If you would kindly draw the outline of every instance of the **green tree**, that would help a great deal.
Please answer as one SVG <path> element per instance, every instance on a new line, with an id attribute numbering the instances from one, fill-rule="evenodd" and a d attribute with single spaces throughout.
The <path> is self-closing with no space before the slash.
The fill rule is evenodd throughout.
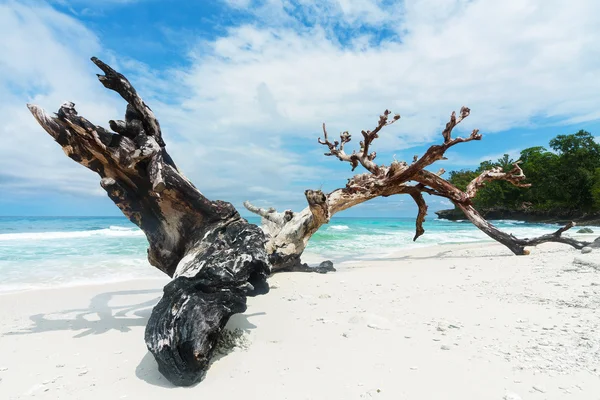
<path id="1" fill-rule="evenodd" d="M 529 189 L 517 188 L 505 181 L 495 181 L 487 184 L 479 190 L 474 200 L 475 206 L 481 208 L 499 207 L 518 208 L 526 202 L 538 209 L 574 209 L 588 212 L 600 210 L 600 146 L 589 132 L 581 130 L 575 134 L 559 135 L 549 142 L 551 151 L 541 146 L 526 148 L 520 152 L 521 167 L 527 177 L 527 182 L 533 184 Z M 450 172 L 450 182 L 464 190 L 469 182 L 482 172 L 495 167 L 499 167 L 506 171 L 512 169 L 514 161 L 507 153 L 496 161 L 487 160 L 481 163 L 477 169 Z"/>
<path id="2" fill-rule="evenodd" d="M 559 159 L 554 174 L 556 178 L 555 184 L 555 188 L 565 207 L 586 210 L 592 210 L 594 205 L 592 190 L 594 183 L 596 169 L 600 166 L 600 145 L 595 141 L 593 136 L 588 132 L 581 130 L 573 135 L 560 135 L 550 141 L 550 147 L 558 153 Z"/>

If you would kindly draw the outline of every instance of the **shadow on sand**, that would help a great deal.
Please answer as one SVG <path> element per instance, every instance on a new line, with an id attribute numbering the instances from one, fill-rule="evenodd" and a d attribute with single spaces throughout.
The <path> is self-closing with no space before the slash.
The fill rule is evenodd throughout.
<path id="1" fill-rule="evenodd" d="M 78 332 L 73 338 L 81 338 L 92 334 L 96 335 L 105 333 L 111 330 L 126 332 L 130 331 L 132 327 L 145 326 L 154 306 L 161 297 L 158 297 L 138 303 L 131 303 L 123 300 L 122 296 L 134 296 L 163 293 L 158 289 L 147 290 L 131 290 L 101 293 L 93 297 L 87 309 L 75 309 L 46 314 L 38 314 L 30 316 L 32 326 L 19 331 L 5 333 L 4 335 L 21 335 L 54 331 L 73 331 Z M 113 300 L 117 300 L 122 305 L 112 306 L 108 304 Z"/>
<path id="2" fill-rule="evenodd" d="M 151 299 L 136 303 L 132 301 L 135 297 L 162 294 L 162 290 L 156 289 L 149 290 L 130 290 L 101 293 L 93 297 L 90 301 L 89 307 L 84 309 L 73 309 L 47 314 L 37 314 L 30 316 L 31 326 L 18 331 L 7 332 L 2 336 L 17 335 L 23 335 L 56 331 L 72 331 L 77 332 L 73 338 L 80 338 L 90 335 L 98 335 L 113 330 L 124 332 L 130 331 L 132 327 L 145 327 L 150 316 L 152 309 L 160 299 L 160 295 Z M 150 384 L 167 388 L 176 387 L 166 380 L 158 370 L 158 366 L 151 353 L 147 352 L 140 362 L 136 369 L 136 377 Z M 231 317 L 226 327 L 229 331 L 245 333 L 257 327 L 247 319 L 264 313 L 245 314 L 237 314 Z M 216 352 L 212 362 L 219 360 L 236 349 L 227 347 Z M 109 305 L 113 301 L 118 302 L 119 305 Z"/>

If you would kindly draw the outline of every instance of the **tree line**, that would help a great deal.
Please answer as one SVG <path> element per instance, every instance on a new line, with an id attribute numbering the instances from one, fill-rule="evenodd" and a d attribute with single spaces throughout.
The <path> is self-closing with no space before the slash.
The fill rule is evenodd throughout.
<path id="1" fill-rule="evenodd" d="M 590 132 L 581 130 L 574 134 L 559 135 L 549 141 L 549 149 L 542 146 L 526 148 L 520 152 L 520 165 L 527 178 L 526 182 L 531 184 L 531 188 L 519 188 L 505 181 L 491 181 L 478 191 L 473 201 L 476 208 L 485 209 L 501 207 L 509 209 L 568 210 L 576 210 L 584 212 L 600 211 L 600 146 Z M 465 169 L 450 172 L 450 182 L 462 190 L 475 178 L 484 171 L 496 167 L 501 167 L 505 171 L 511 170 L 515 161 L 507 154 L 495 161 L 483 161 L 476 170 Z"/>

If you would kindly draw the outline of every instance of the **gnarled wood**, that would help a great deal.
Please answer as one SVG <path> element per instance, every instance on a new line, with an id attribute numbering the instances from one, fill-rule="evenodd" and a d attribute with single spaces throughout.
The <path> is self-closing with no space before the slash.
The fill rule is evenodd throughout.
<path id="1" fill-rule="evenodd" d="M 174 279 L 164 288 L 164 295 L 153 311 L 146 328 L 145 338 L 147 346 L 157 360 L 160 371 L 176 385 L 190 385 L 199 381 L 205 374 L 220 334 L 231 315 L 246 310 L 246 297 L 269 292 L 266 279 L 270 272 L 289 270 L 326 272 L 334 269 L 330 262 L 313 269 L 301 262 L 301 256 L 311 236 L 336 213 L 377 197 L 409 193 L 418 206 L 415 240 L 424 233 L 423 224 L 428 209 L 422 193 L 448 198 L 457 205 L 477 227 L 518 254 L 526 254 L 525 247 L 550 241 L 564 243 L 579 248 L 589 244 L 561 236 L 573 223 L 552 234 L 530 239 L 518 239 L 499 230 L 479 215 L 470 202 L 478 189 L 491 180 L 502 179 L 523 187 L 525 178 L 518 165 L 508 173 L 497 169 L 484 172 L 470 184 L 465 193 L 442 178 L 443 169 L 436 174 L 423 169 L 444 157 L 445 151 L 456 144 L 482 139 L 476 129 L 466 138 L 452 138 L 452 129 L 471 113 L 463 106 L 458 117 L 453 113 L 443 132 L 444 144 L 431 146 L 422 157 L 415 156 L 411 164 L 395 161 L 389 166 L 375 164 L 376 153 L 368 151 L 382 129 L 398 120 L 398 115 L 389 120 L 390 111 L 383 112 L 374 131 L 364 131 L 359 151 L 348 155 L 343 147 L 352 140 L 349 132 L 342 132 L 339 141 L 331 142 L 324 125 L 324 139 L 318 141 L 329 148 L 327 155 L 351 164 L 353 170 L 360 164 L 369 172 L 352 177 L 344 187 L 326 194 L 319 190 L 304 192 L 309 206 L 297 214 L 288 209 L 282 213 L 244 203 L 248 209 L 262 217 L 262 230 L 244 220 L 230 203 L 209 200 L 180 172 L 167 152 L 158 120 L 127 79 L 97 58 L 91 59 L 105 74 L 97 76 L 104 86 L 120 94 L 127 104 L 124 120 L 109 120 L 110 131 L 94 124 L 77 114 L 73 103 L 64 103 L 55 116 L 34 105 L 27 105 L 37 121 L 58 142 L 69 157 L 98 174 L 103 188 L 123 213 L 145 233 L 149 243 L 148 258 L 151 264 Z"/>
<path id="2" fill-rule="evenodd" d="M 37 121 L 62 147 L 67 156 L 100 175 L 101 185 L 123 213 L 145 233 L 149 243 L 148 260 L 152 265 L 175 279 L 165 288 L 163 297 L 153 311 L 146 329 L 146 344 L 157 360 L 161 372 L 172 382 L 178 385 L 190 385 L 200 380 L 205 373 L 221 331 L 232 314 L 246 310 L 246 296 L 266 293 L 268 289 L 266 279 L 270 272 L 264 245 L 265 239 L 263 232 L 256 226 L 247 223 L 230 203 L 209 200 L 188 180 L 178 170 L 166 150 L 158 121 L 127 79 L 97 58 L 91 59 L 106 75 L 97 75 L 104 86 L 119 93 L 128 103 L 124 120 L 109 121 L 112 132 L 90 122 L 77 114 L 73 103 L 64 103 L 54 117 L 35 105 L 27 105 Z"/>
<path id="3" fill-rule="evenodd" d="M 562 233 L 573 225 L 568 225 L 555 233 L 531 239 L 519 239 L 500 230 L 483 218 L 472 206 L 472 201 L 478 190 L 488 182 L 496 180 L 504 180 L 518 187 L 527 187 L 531 185 L 524 183 L 525 176 L 517 162 L 512 170 L 506 171 L 496 168 L 483 172 L 468 185 L 467 189 L 463 192 L 441 177 L 445 171 L 441 169 L 435 174 L 424 169 L 439 160 L 445 159 L 445 152 L 453 146 L 475 140 L 481 140 L 482 136 L 476 128 L 467 138 L 452 138 L 452 131 L 462 121 L 470 115 L 470 108 L 462 107 L 458 116 L 453 112 L 442 133 L 443 144 L 431 146 L 421 157 L 415 156 L 411 164 L 395 161 L 389 166 L 374 164 L 375 153 L 368 153 L 370 146 L 383 127 L 396 121 L 400 118 L 397 114 L 392 121 L 388 122 L 388 118 L 391 113 L 387 110 L 381 115 L 376 129 L 372 131 L 362 131 L 364 139 L 360 144 L 360 151 L 348 155 L 345 151 L 345 145 L 351 141 L 351 136 L 347 131 L 340 134 L 340 141 L 330 142 L 328 133 L 323 123 L 324 139 L 319 138 L 318 143 L 328 146 L 329 152 L 325 156 L 333 156 L 344 162 L 349 162 L 353 170 L 361 164 L 369 173 L 356 175 L 348 181 L 346 186 L 321 197 L 318 216 L 313 212 L 314 208 L 309 197 L 309 207 L 298 214 L 288 210 L 284 213 L 278 213 L 272 208 L 267 210 L 256 207 L 247 202 L 243 205 L 251 211 L 263 216 L 263 229 L 268 237 L 267 250 L 274 271 L 292 269 L 290 265 L 302 265 L 300 258 L 311 236 L 337 212 L 377 197 L 385 197 L 398 194 L 409 194 L 414 200 L 418 208 L 414 241 L 424 233 L 423 223 L 428 210 L 423 193 L 447 198 L 463 211 L 469 220 L 490 237 L 508 247 L 514 254 L 521 255 L 529 253 L 524 248 L 547 242 L 560 242 L 580 249 L 589 243 L 563 237 Z M 409 185 L 411 181 L 418 182 L 418 185 Z"/>

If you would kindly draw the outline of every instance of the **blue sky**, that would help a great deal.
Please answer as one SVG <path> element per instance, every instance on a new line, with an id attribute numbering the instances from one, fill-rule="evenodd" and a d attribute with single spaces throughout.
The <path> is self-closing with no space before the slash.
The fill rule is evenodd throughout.
<path id="1" fill-rule="evenodd" d="M 473 112 L 455 133 L 463 135 L 479 127 L 484 140 L 457 146 L 447 153 L 448 159 L 431 167 L 437 171 L 476 167 L 482 160 L 499 158 L 504 152 L 516 157 L 522 148 L 546 144 L 553 136 L 585 129 L 597 135 L 600 130 L 600 4 L 594 0 L 411 0 L 260 0 L 101 0 L 0 1 L 0 121 L 0 215 L 120 215 L 99 185 L 99 177 L 65 157 L 59 146 L 33 121 L 24 104 L 32 102 L 54 111 L 66 100 L 75 102 L 80 113 L 100 126 L 123 115 L 125 103 L 97 83 L 90 56 L 100 57 L 128 76 L 160 119 L 169 152 L 190 179 L 210 198 L 231 201 L 245 214 L 241 203 L 247 199 L 262 206 L 299 210 L 305 207 L 303 193 L 306 188 L 321 188 L 328 191 L 343 186 L 352 173 L 349 166 L 323 155 L 324 150 L 316 141 L 324 121 L 331 135 L 347 129 L 355 135 L 374 126 L 380 113 L 387 108 L 402 115 L 401 121 L 385 130 L 374 145 L 380 163 L 388 164 L 394 159 L 409 159 L 441 139 L 440 133 L 451 112 L 466 104 Z M 411 199 L 400 196 L 373 201 L 347 211 L 346 216 L 412 216 L 416 212 Z M 431 211 L 449 207 L 441 199 L 428 199 Z"/>

